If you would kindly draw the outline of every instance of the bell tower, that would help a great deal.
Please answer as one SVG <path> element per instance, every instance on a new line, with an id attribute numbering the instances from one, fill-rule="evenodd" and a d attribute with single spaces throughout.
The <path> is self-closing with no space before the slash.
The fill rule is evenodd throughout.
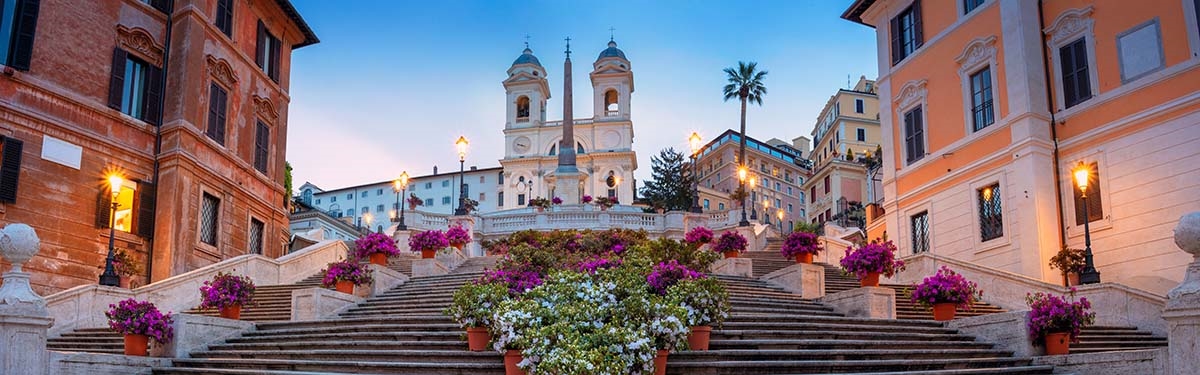
<path id="1" fill-rule="evenodd" d="M 594 115 L 595 121 L 630 120 L 630 103 L 631 95 L 634 90 L 633 79 L 630 62 L 626 58 L 624 52 L 618 48 L 615 40 L 610 40 L 606 49 L 601 52 L 593 65 L 593 70 L 590 74 L 593 88 Z"/>
<path id="2" fill-rule="evenodd" d="M 506 129 L 534 127 L 540 126 L 545 123 L 545 111 L 547 100 L 551 97 L 545 70 L 526 43 L 526 47 L 522 53 L 513 63 L 507 72 L 508 76 L 503 82 L 506 92 L 507 107 Z"/>

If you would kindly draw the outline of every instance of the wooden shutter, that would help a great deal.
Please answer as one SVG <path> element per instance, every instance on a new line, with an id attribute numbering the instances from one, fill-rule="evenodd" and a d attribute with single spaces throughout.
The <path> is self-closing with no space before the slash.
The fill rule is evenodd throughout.
<path id="1" fill-rule="evenodd" d="M 921 7 L 921 0 L 914 0 L 911 9 L 913 21 L 913 33 L 914 37 L 913 44 L 913 50 L 919 49 L 923 44 L 923 27 Z"/>
<path id="2" fill-rule="evenodd" d="M 215 83 L 212 83 L 210 87 L 210 97 L 208 119 L 208 127 L 206 134 L 215 141 L 223 145 L 225 144 L 226 118 L 227 94 L 224 89 Z"/>
<path id="3" fill-rule="evenodd" d="M 171 13 L 173 6 L 173 0 L 151 0 L 151 6 L 160 11 L 169 15 Z"/>
<path id="4" fill-rule="evenodd" d="M 110 87 L 108 99 L 108 106 L 119 111 L 121 107 L 123 96 L 124 77 L 127 58 L 127 52 L 119 48 L 114 48 L 112 59 L 112 69 L 110 75 Z"/>
<path id="5" fill-rule="evenodd" d="M 260 68 L 263 67 L 265 47 L 267 42 L 265 25 L 260 19 L 257 23 L 257 33 L 255 49 L 255 62 Z"/>
<path id="6" fill-rule="evenodd" d="M 890 24 L 891 48 L 891 61 L 893 66 L 897 64 L 900 60 L 901 49 L 900 28 L 900 15 L 891 19 Z"/>
<path id="7" fill-rule="evenodd" d="M 143 120 L 156 126 L 161 125 L 162 119 L 162 107 L 163 85 L 164 81 L 163 72 L 161 68 L 147 64 L 145 86 L 145 98 L 143 112 L 144 116 Z"/>
<path id="8" fill-rule="evenodd" d="M 923 108 L 919 107 L 912 111 L 913 118 L 912 120 L 914 133 L 913 140 L 915 152 L 913 161 L 923 157 L 925 152 L 925 148 L 923 136 L 924 129 L 922 112 L 923 114 Z"/>
<path id="9" fill-rule="evenodd" d="M 914 160 L 914 153 L 915 153 L 913 141 L 914 132 L 913 127 L 912 112 L 907 112 L 903 116 L 905 143 L 906 160 L 910 162 Z"/>
<path id="10" fill-rule="evenodd" d="M 22 0 L 17 3 L 15 14 L 15 18 L 14 37 L 9 56 L 7 56 L 7 64 L 17 70 L 28 71 L 30 66 L 40 5 L 40 0 Z"/>
<path id="11" fill-rule="evenodd" d="M 110 217 L 112 200 L 111 191 L 109 187 L 104 187 L 99 190 L 97 197 L 96 210 L 95 224 L 97 228 L 105 229 L 109 228 L 112 218 Z"/>
<path id="12" fill-rule="evenodd" d="M 268 39 L 270 42 L 269 48 L 270 58 L 270 68 L 268 74 L 273 81 L 278 82 L 279 78 L 280 63 L 281 43 L 280 39 L 274 37 L 268 34 Z"/>
<path id="13" fill-rule="evenodd" d="M 218 0 L 216 12 L 215 16 L 216 20 L 216 26 L 227 36 L 232 37 L 232 5 L 231 0 Z"/>
<path id="14" fill-rule="evenodd" d="M 137 206 L 136 217 L 137 234 L 142 237 L 147 238 L 153 238 L 154 234 L 156 195 L 156 189 L 155 185 L 139 181 L 137 187 L 135 194 L 135 201 Z"/>
<path id="15" fill-rule="evenodd" d="M 264 124 L 258 121 L 256 131 L 255 144 L 254 167 L 265 174 L 267 174 L 269 133 L 269 128 Z"/>
<path id="16" fill-rule="evenodd" d="M 0 136 L 2 140 L 2 161 L 0 161 L 0 202 L 9 203 L 15 203 L 18 189 L 20 169 L 23 146 L 23 142 L 14 138 Z"/>

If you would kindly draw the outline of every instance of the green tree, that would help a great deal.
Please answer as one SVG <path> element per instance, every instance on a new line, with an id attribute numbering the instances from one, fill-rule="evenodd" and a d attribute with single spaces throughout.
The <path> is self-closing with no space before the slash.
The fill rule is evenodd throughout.
<path id="1" fill-rule="evenodd" d="M 294 198 L 293 185 L 292 174 L 293 168 L 290 164 L 290 162 L 285 161 L 285 168 L 284 185 L 286 193 L 286 200 L 290 202 L 290 200 Z"/>
<path id="2" fill-rule="evenodd" d="M 723 87 L 724 99 L 726 101 L 736 98 L 740 100 L 741 107 L 740 124 L 740 140 L 738 162 L 745 165 L 746 129 L 746 111 L 748 101 L 761 106 L 763 97 L 768 92 L 763 81 L 768 72 L 764 70 L 757 70 L 757 62 L 739 62 L 736 68 L 730 67 L 723 70 L 729 83 Z M 744 187 L 744 181 L 740 184 Z M 746 203 L 743 198 L 742 204 Z"/>
<path id="3" fill-rule="evenodd" d="M 687 160 L 687 156 L 673 148 L 668 148 L 660 151 L 659 155 L 652 157 L 652 179 L 645 182 L 641 189 L 641 195 L 654 206 L 672 210 L 686 210 L 690 208 L 693 202 L 692 182 L 693 178 L 690 172 L 690 164 Z"/>

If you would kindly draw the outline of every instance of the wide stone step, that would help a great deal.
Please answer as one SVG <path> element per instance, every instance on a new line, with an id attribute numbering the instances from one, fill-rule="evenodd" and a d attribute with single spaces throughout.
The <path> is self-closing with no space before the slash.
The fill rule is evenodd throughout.
<path id="1" fill-rule="evenodd" d="M 993 344 L 976 342 L 968 340 L 948 341 L 916 340 L 836 340 L 826 339 L 822 340 L 788 339 L 762 339 L 752 340 L 738 339 L 736 340 L 710 340 L 710 348 L 716 350 L 739 349 L 779 349 L 814 350 L 841 349 L 845 350 L 864 349 L 893 349 L 897 348 L 914 349 L 947 349 L 958 348 L 993 349 Z"/>
<path id="2" fill-rule="evenodd" d="M 964 335 L 939 333 L 886 332 L 855 332 L 833 331 L 782 331 L 760 330 L 722 330 L 713 331 L 712 336 L 713 340 L 774 340 L 778 339 L 793 340 L 867 340 L 888 341 L 892 340 L 903 341 L 973 341 L 973 337 Z"/>
<path id="3" fill-rule="evenodd" d="M 454 323 L 450 318 L 440 314 L 433 315 L 429 314 L 421 315 L 405 315 L 402 321 L 392 317 L 382 316 L 360 317 L 351 318 L 349 317 L 340 317 L 322 320 L 287 322 L 257 323 L 257 330 L 288 329 L 312 327 L 355 326 L 374 324 L 392 324 L 400 322 L 407 324 L 437 324 Z"/>
<path id="4" fill-rule="evenodd" d="M 273 359 L 178 359 L 173 362 L 177 367 L 237 369 L 276 370 L 332 372 L 358 374 L 428 374 L 451 375 L 504 374 L 503 364 L 500 353 L 493 353 L 495 361 L 491 363 L 448 363 L 418 362 L 376 362 L 295 360 Z M 169 374 L 169 372 L 159 372 L 155 373 Z"/>
<path id="5" fill-rule="evenodd" d="M 760 330 L 783 331 L 827 331 L 832 332 L 853 331 L 888 332 L 905 332 L 950 334 L 959 333 L 954 329 L 943 327 L 920 327 L 904 325 L 896 325 L 861 323 L 855 324 L 835 324 L 812 322 L 806 322 L 799 319 L 794 322 L 776 322 L 772 323 L 760 322 L 726 322 L 719 328 L 714 329 L 714 333 L 721 332 L 725 330 Z"/>
<path id="6" fill-rule="evenodd" d="M 307 334 L 284 334 L 265 336 L 244 336 L 231 339 L 226 342 L 230 343 L 242 343 L 309 340 L 323 339 L 333 341 L 348 341 L 355 340 L 378 341 L 449 341 L 461 339 L 465 334 L 461 331 L 400 331 L 396 332 L 348 332 L 336 334 L 315 333 Z"/>
<path id="7" fill-rule="evenodd" d="M 801 361 L 824 360 L 877 360 L 910 359 L 965 358 L 988 358 L 1011 357 L 1013 352 L 987 349 L 955 349 L 880 349 L 858 350 L 721 350 L 699 351 L 683 351 L 670 354 L 669 360 L 675 363 L 694 361 L 741 361 L 745 360 L 764 361 Z"/>
<path id="8" fill-rule="evenodd" d="M 994 368 L 959 369 L 924 370 L 906 371 L 865 372 L 841 373 L 845 375 L 1046 375 L 1053 374 L 1054 370 L 1053 366 L 1012 366 L 1014 367 Z M 707 374 L 741 374 L 734 368 L 731 370 L 724 370 L 726 366 L 720 366 L 716 371 Z M 669 361 L 667 373 L 671 375 L 682 374 L 691 374 L 697 372 L 684 372 L 672 371 L 673 367 Z M 778 375 L 798 375 L 801 373 L 790 373 L 788 374 L 775 374 Z"/>
<path id="9" fill-rule="evenodd" d="M 243 350 L 267 352 L 279 350 L 326 350 L 349 349 L 374 350 L 461 350 L 465 351 L 467 347 L 465 340 L 428 341 L 374 341 L 307 340 L 303 341 L 276 342 L 272 341 L 246 343 L 235 343 L 217 344 L 210 346 L 209 350 Z"/>
<path id="10" fill-rule="evenodd" d="M 281 335 L 296 334 L 316 334 L 320 333 L 329 334 L 338 334 L 352 332 L 403 332 L 426 331 L 445 331 L 466 332 L 457 323 L 440 323 L 438 324 L 377 324 L 355 325 L 344 325 L 340 326 L 336 325 L 294 328 L 282 328 L 263 330 L 248 331 L 243 335 L 248 337 L 259 336 Z"/>
<path id="11" fill-rule="evenodd" d="M 469 363 L 494 363 L 499 356 L 496 352 L 474 352 L 462 350 L 379 350 L 371 349 L 355 350 L 333 349 L 314 349 L 310 350 L 279 350 L 269 351 L 247 350 L 215 350 L 199 353 L 192 358 L 238 358 L 271 359 L 322 360 L 329 360 L 377 362 L 446 363 L 450 362 Z"/>
<path id="12" fill-rule="evenodd" d="M 1028 366 L 1029 359 L 1009 358 L 950 358 L 943 359 L 853 360 L 774 361 L 700 361 L 672 362 L 668 364 L 668 373 L 673 374 L 705 375 L 714 374 L 748 374 L 752 375 L 767 374 L 775 375 L 782 374 L 819 374 L 865 372 L 908 371 L 955 369 L 986 369 L 1021 366 Z"/>

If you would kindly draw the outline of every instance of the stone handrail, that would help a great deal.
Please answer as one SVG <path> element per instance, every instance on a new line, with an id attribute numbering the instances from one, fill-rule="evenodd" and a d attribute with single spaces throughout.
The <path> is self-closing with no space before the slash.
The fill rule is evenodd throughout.
<path id="1" fill-rule="evenodd" d="M 81 285 L 46 297 L 48 311 L 55 322 L 49 333 L 55 337 L 76 328 L 92 328 L 108 326 L 104 313 L 110 305 L 131 297 L 152 302 L 162 311 L 180 312 L 199 306 L 199 288 L 219 272 L 229 272 L 248 276 L 258 285 L 265 285 L 293 283 L 318 272 L 328 264 L 345 258 L 349 248 L 341 240 L 326 240 L 276 259 L 253 254 L 238 256 L 131 290 L 122 288 L 94 285 Z"/>
<path id="2" fill-rule="evenodd" d="M 1011 311 L 1029 310 L 1025 300 L 1026 293 L 1044 292 L 1062 295 L 1068 293 L 1069 289 L 1063 286 L 1048 283 L 1022 275 L 975 264 L 943 256 L 923 253 L 904 258 L 907 268 L 888 281 L 903 284 L 914 284 L 935 273 L 940 266 L 944 265 L 978 284 L 988 286 L 983 292 L 985 301 Z M 1165 297 L 1120 284 L 1109 283 L 1076 286 L 1076 297 L 1088 299 L 1097 315 L 1096 325 L 1134 326 L 1161 335 L 1166 335 L 1166 321 L 1161 317 L 1166 301 Z"/>

